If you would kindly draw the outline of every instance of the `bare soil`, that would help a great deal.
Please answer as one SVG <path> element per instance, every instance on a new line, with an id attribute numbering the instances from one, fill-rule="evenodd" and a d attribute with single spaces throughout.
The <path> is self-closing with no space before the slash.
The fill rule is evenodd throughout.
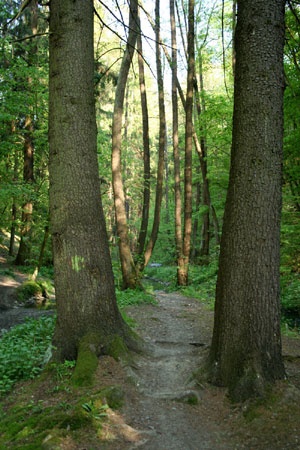
<path id="1" fill-rule="evenodd" d="M 277 384 L 267 399 L 232 406 L 227 397 L 225 389 L 214 387 L 193 376 L 203 365 L 210 345 L 214 313 L 199 301 L 184 297 L 177 293 L 168 293 L 156 291 L 157 304 L 128 307 L 125 313 L 136 322 L 136 331 L 146 342 L 146 353 L 134 356 L 130 364 L 124 366 L 107 356 L 100 357 L 95 386 L 116 385 L 121 386 L 125 396 L 124 406 L 118 411 L 109 410 L 109 420 L 103 424 L 101 436 L 81 435 L 80 444 L 71 434 L 55 447 L 44 447 L 68 450 L 100 449 L 113 450 L 132 450 L 138 448 L 148 450 L 216 450 L 220 449 L 279 450 L 295 450 L 300 448 L 300 339 L 283 337 L 283 351 L 288 379 Z M 40 311 L 22 308 L 15 303 L 15 289 L 22 280 L 22 273 L 13 278 L 6 276 L 0 276 L 0 304 L 6 305 L 0 313 L 0 328 L 7 328 L 22 321 L 26 316 L 40 314 Z M 47 395 L 45 386 L 35 393 L 35 401 L 43 400 L 45 405 L 50 405 L 54 399 Z"/>

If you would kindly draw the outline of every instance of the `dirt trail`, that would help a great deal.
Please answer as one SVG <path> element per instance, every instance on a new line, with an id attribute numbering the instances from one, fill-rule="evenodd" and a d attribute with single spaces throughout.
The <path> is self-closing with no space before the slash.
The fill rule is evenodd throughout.
<path id="1" fill-rule="evenodd" d="M 149 345 L 149 354 L 137 358 L 135 366 L 131 374 L 137 388 L 137 395 L 128 399 L 125 414 L 130 420 L 130 424 L 137 430 L 141 431 L 140 438 L 136 443 L 132 443 L 122 447 L 128 449 L 141 448 L 147 450 L 181 450 L 224 449 L 228 450 L 242 447 L 237 447 L 230 434 L 223 426 L 224 410 L 218 411 L 217 399 L 220 393 L 216 390 L 210 399 L 203 388 L 197 385 L 192 375 L 199 365 L 206 352 L 210 341 L 212 325 L 212 313 L 197 301 L 183 297 L 177 294 L 167 294 L 159 291 L 156 296 L 159 305 L 136 308 L 129 308 L 127 314 L 137 321 L 139 333 Z M 212 421 L 210 415 L 211 411 L 218 419 Z"/>

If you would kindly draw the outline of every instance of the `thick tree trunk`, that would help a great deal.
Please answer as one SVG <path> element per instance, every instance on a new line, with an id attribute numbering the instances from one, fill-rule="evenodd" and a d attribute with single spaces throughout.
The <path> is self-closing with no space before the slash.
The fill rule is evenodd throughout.
<path id="1" fill-rule="evenodd" d="M 60 361 L 67 359 L 76 359 L 82 339 L 89 335 L 93 350 L 96 354 L 110 352 L 110 346 L 116 336 L 127 339 L 127 329 L 117 308 L 112 269 L 100 193 L 96 141 L 96 127 L 94 97 L 93 6 L 93 0 L 50 0 L 50 71 L 49 130 L 50 158 L 49 170 L 50 174 L 50 219 L 53 242 L 53 249 L 57 311 L 57 321 L 53 343 L 56 348 L 54 358 Z"/>
<path id="2" fill-rule="evenodd" d="M 228 386 L 232 399 L 241 400 L 264 393 L 265 384 L 284 377 L 284 368 L 281 355 L 279 266 L 280 256 L 281 171 L 282 161 L 283 119 L 282 109 L 284 80 L 283 73 L 284 13 L 284 0 L 253 1 L 238 1 L 238 13 L 236 33 L 236 61 L 232 149 L 229 187 L 226 201 L 216 296 L 214 332 L 210 354 L 211 381 L 217 385 Z"/>
<path id="3" fill-rule="evenodd" d="M 119 240 L 119 249 L 124 289 L 131 288 L 136 288 L 139 283 L 139 278 L 130 247 L 126 214 L 125 195 L 122 177 L 121 160 L 122 132 L 122 123 L 124 103 L 125 91 L 129 71 L 134 52 L 137 36 L 139 32 L 138 8 L 138 4 L 137 0 L 130 0 L 129 25 L 129 31 L 127 43 L 120 69 L 116 91 L 112 127 L 112 173 L 117 233 Z"/>

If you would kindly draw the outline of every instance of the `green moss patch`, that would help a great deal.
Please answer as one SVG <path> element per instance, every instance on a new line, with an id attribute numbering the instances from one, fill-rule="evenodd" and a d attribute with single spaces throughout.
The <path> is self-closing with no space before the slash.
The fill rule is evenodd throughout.
<path id="1" fill-rule="evenodd" d="M 3 402 L 0 411 L 0 448 L 17 448 L 37 450 L 43 449 L 64 448 L 72 442 L 73 447 L 78 444 L 84 446 L 90 439 L 95 442 L 99 442 L 102 431 L 103 422 L 108 420 L 106 411 L 109 407 L 107 403 L 109 401 L 111 407 L 121 405 L 123 397 L 121 389 L 114 387 L 97 390 L 85 387 L 74 390 L 68 373 L 58 380 L 56 376 L 56 370 L 46 372 L 40 379 L 24 383 L 23 388 L 19 390 L 17 395 L 13 391 Z M 65 386 L 65 390 L 53 388 L 61 385 Z"/>
<path id="2" fill-rule="evenodd" d="M 98 364 L 97 348 L 98 348 L 101 342 L 101 339 L 98 334 L 94 333 L 89 333 L 80 341 L 76 365 L 72 380 L 75 386 L 90 386 L 93 384 L 95 372 L 97 368 Z"/>
<path id="3" fill-rule="evenodd" d="M 116 335 L 111 341 L 108 346 L 107 349 L 107 354 L 111 356 L 116 360 L 123 359 L 127 359 L 129 352 L 127 347 L 122 337 Z"/>

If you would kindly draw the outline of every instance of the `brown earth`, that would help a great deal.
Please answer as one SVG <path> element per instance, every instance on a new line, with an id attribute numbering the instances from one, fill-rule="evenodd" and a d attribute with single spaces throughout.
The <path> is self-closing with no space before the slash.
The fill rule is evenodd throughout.
<path id="1" fill-rule="evenodd" d="M 224 389 L 214 387 L 204 382 L 197 382 L 192 373 L 198 370 L 205 359 L 211 340 L 213 317 L 213 312 L 199 301 L 181 296 L 177 293 L 168 293 L 156 291 L 157 305 L 144 305 L 127 308 L 126 314 L 136 322 L 136 331 L 143 337 L 148 351 L 141 355 L 133 355 L 133 361 L 125 367 L 108 356 L 100 357 L 95 386 L 116 385 L 121 386 L 125 396 L 124 406 L 118 411 L 108 410 L 108 419 L 103 426 L 100 437 L 82 434 L 80 439 L 75 441 L 71 434 L 55 447 L 44 447 L 68 450 L 100 449 L 115 450 L 129 450 L 137 448 L 148 450 L 216 450 L 220 449 L 279 450 L 300 449 L 300 339 L 287 337 L 283 337 L 283 353 L 286 365 L 288 380 L 277 384 L 266 399 L 237 405 L 230 404 Z M 16 306 L 13 292 L 22 279 L 20 274 L 14 281 L 8 276 L 0 278 L 0 304 L 4 302 L 7 307 L 12 300 L 12 309 L 0 311 L 0 328 L 13 325 L 14 318 L 10 314 L 13 310 L 18 323 L 29 314 L 40 314 L 40 312 Z M 53 396 L 45 393 L 50 390 L 43 387 L 34 393 L 35 401 L 43 401 L 45 406 L 54 401 Z"/>

